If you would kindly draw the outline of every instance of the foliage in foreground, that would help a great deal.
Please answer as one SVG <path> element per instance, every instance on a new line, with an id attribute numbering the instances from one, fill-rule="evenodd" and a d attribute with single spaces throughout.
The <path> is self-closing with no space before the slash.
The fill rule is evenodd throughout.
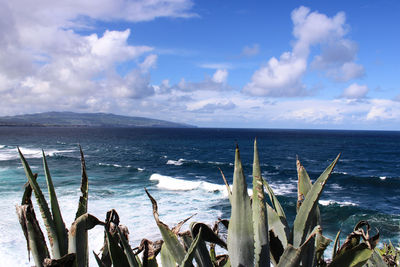
<path id="1" fill-rule="evenodd" d="M 226 185 L 231 206 L 231 220 L 218 220 L 212 227 L 200 222 L 191 222 L 189 231 L 181 232 L 181 226 L 193 216 L 178 223 L 175 227 L 171 228 L 160 220 L 157 202 L 145 188 L 152 205 L 154 218 L 163 239 L 153 242 L 144 238 L 138 247 L 132 249 L 129 244 L 129 232 L 126 226 L 120 225 L 119 216 L 115 210 L 108 211 L 104 222 L 87 213 L 88 191 L 88 181 L 84 157 L 81 149 L 82 176 L 81 187 L 81 194 L 75 220 L 68 231 L 62 218 L 46 159 L 43 152 L 43 162 L 50 199 L 50 209 L 36 180 L 38 174 L 33 174 L 22 153 L 18 150 L 28 179 L 21 205 L 17 206 L 17 213 L 27 242 L 28 256 L 32 253 L 36 266 L 88 266 L 88 238 L 87 231 L 98 225 L 104 226 L 104 243 L 100 255 L 93 252 L 99 267 L 118 266 L 138 267 L 143 266 L 158 266 L 157 254 L 163 267 L 192 266 L 194 261 L 200 266 L 212 267 L 217 266 L 270 266 L 271 261 L 277 267 L 307 266 L 394 266 L 398 265 L 399 252 L 390 244 L 380 250 L 376 248 L 379 238 L 379 233 L 371 237 L 369 223 L 361 220 L 340 247 L 339 240 L 340 230 L 335 238 L 332 259 L 326 261 L 323 257 L 325 248 L 333 241 L 322 235 L 320 212 L 318 206 L 318 201 L 325 185 L 339 159 L 339 154 L 313 184 L 305 169 L 297 158 L 298 186 L 297 215 L 290 229 L 283 209 L 269 184 L 261 175 L 256 141 L 254 147 L 253 178 L 253 196 L 249 196 L 238 147 L 235 153 L 235 163 L 232 189 L 221 172 Z M 51 250 L 50 254 L 42 231 L 36 218 L 31 199 L 33 190 L 46 228 Z M 220 234 L 220 226 L 227 228 L 227 241 Z M 216 245 L 228 254 L 216 255 Z"/>

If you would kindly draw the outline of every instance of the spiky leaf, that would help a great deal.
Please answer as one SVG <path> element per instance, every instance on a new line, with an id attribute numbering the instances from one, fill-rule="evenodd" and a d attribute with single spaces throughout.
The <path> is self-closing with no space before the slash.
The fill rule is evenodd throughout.
<path id="1" fill-rule="evenodd" d="M 163 267 L 176 267 L 176 262 L 173 256 L 168 249 L 165 243 L 162 246 L 160 254 L 161 254 L 161 262 Z"/>
<path id="2" fill-rule="evenodd" d="M 52 180 L 44 151 L 42 149 L 43 163 L 46 180 L 50 199 L 50 203 L 53 219 L 56 229 L 57 236 L 59 241 L 59 248 L 61 255 L 66 255 L 68 250 L 68 235 L 66 227 L 62 217 L 57 198 L 56 194 Z"/>
<path id="3" fill-rule="evenodd" d="M 176 262 L 181 263 L 183 260 L 186 254 L 184 249 L 182 245 L 179 241 L 175 233 L 172 232 L 167 225 L 160 221 L 158 212 L 158 208 L 156 200 L 151 196 L 149 192 L 145 189 L 146 193 L 148 196 L 152 203 L 153 211 L 153 215 L 163 238 L 164 242 L 164 243 L 169 251 L 173 256 Z"/>
<path id="4" fill-rule="evenodd" d="M 196 250 L 200 240 L 201 240 L 202 230 L 202 228 L 200 228 L 199 232 L 193 241 L 188 249 L 186 254 L 183 260 L 179 265 L 181 267 L 191 267 L 192 265 L 192 263 L 195 253 Z"/>
<path id="5" fill-rule="evenodd" d="M 139 263 L 137 262 L 136 257 L 131 248 L 128 241 L 125 237 L 123 233 L 121 231 L 119 227 L 117 227 L 118 234 L 122 244 L 124 252 L 129 263 L 129 266 L 132 267 L 139 267 Z"/>
<path id="6" fill-rule="evenodd" d="M 255 266 L 270 266 L 269 242 L 268 237 L 268 218 L 265 199 L 263 183 L 260 166 L 257 146 L 257 142 L 255 139 L 254 144 L 254 150 L 253 173 L 253 195 L 252 210 L 253 218 L 254 240 L 254 250 Z"/>
<path id="7" fill-rule="evenodd" d="M 304 241 L 307 235 L 308 229 L 308 225 L 314 220 L 315 220 L 313 211 L 317 205 L 318 201 L 323 189 L 339 158 L 340 153 L 336 158 L 327 168 L 320 176 L 313 185 L 307 195 L 304 201 L 300 207 L 297 215 L 294 222 L 293 233 L 293 243 L 294 247 L 299 247 Z"/>
<path id="8" fill-rule="evenodd" d="M 88 177 L 86 171 L 86 167 L 84 155 L 81 146 L 79 146 L 81 158 L 81 163 L 82 175 L 80 191 L 81 191 L 81 195 L 79 201 L 78 207 L 75 218 L 76 219 L 87 212 L 88 204 Z"/>
<path id="9" fill-rule="evenodd" d="M 23 205 L 16 207 L 17 214 L 27 242 L 28 254 L 29 259 L 29 252 L 31 252 L 36 266 L 42 266 L 44 259 L 49 257 L 49 253 L 44 237 L 37 220 L 32 205 Z"/>
<path id="10" fill-rule="evenodd" d="M 91 229 L 97 225 L 105 225 L 105 223 L 98 220 L 95 216 L 88 214 L 83 214 L 77 219 L 72 223 L 70 230 L 68 234 L 68 253 L 76 253 L 76 261 L 77 267 L 86 267 L 88 264 L 88 255 L 87 251 L 88 247 L 87 242 L 87 231 Z"/>
<path id="11" fill-rule="evenodd" d="M 228 239 L 227 241 L 230 261 L 233 267 L 242 266 L 252 266 L 254 261 L 254 246 L 252 214 L 250 199 L 247 192 L 247 185 L 244 174 L 238 148 L 237 146 L 235 156 L 235 163 L 232 192 L 231 201 L 231 216 L 228 229 Z"/>
<path id="12" fill-rule="evenodd" d="M 32 172 L 28 163 L 18 147 L 18 151 L 25 171 L 26 176 L 28 179 L 29 183 L 33 190 L 44 222 L 47 232 L 50 243 L 51 248 L 53 257 L 57 259 L 62 257 L 59 247 L 59 242 L 55 225 L 47 203 L 41 190 Z"/>

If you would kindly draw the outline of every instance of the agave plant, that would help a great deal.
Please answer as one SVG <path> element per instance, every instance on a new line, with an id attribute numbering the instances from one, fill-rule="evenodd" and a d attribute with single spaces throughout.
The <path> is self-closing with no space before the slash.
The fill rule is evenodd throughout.
<path id="1" fill-rule="evenodd" d="M 256 140 L 254 146 L 253 175 L 253 195 L 249 197 L 238 146 L 236 150 L 232 189 L 221 172 L 226 185 L 231 206 L 231 220 L 217 220 L 212 228 L 203 223 L 195 222 L 190 223 L 189 231 L 181 232 L 181 226 L 192 217 L 187 218 L 171 228 L 160 220 L 157 202 L 145 188 L 145 191 L 152 204 L 153 216 L 163 239 L 153 242 L 144 238 L 138 247 L 132 249 L 129 243 L 129 232 L 126 226 L 120 225 L 119 216 L 115 210 L 108 211 L 104 223 L 87 213 L 88 191 L 88 180 L 83 152 L 80 148 L 82 168 L 81 195 L 75 220 L 69 231 L 65 228 L 44 152 L 43 161 L 50 198 L 51 212 L 36 180 L 38 174 L 33 174 L 26 160 L 19 151 L 28 181 L 26 185 L 21 205 L 17 207 L 18 216 L 27 241 L 28 254 L 32 253 L 36 266 L 88 266 L 88 242 L 87 231 L 99 224 L 105 226 L 103 247 L 100 255 L 93 252 L 99 267 L 124 267 L 159 266 L 156 258 L 159 254 L 163 267 L 192 266 L 194 261 L 200 266 L 210 267 L 227 266 L 270 266 L 271 262 L 278 267 L 302 266 L 306 267 L 323 266 L 335 267 L 340 266 L 387 266 L 383 259 L 390 260 L 398 258 L 398 251 L 389 246 L 384 250 L 378 250 L 376 246 L 379 240 L 379 233 L 370 237 L 370 225 L 365 221 L 359 222 L 347 237 L 345 242 L 340 246 L 340 230 L 335 239 L 332 259 L 325 261 L 323 257 L 325 249 L 333 241 L 322 235 L 320 212 L 318 206 L 319 197 L 339 158 L 340 153 L 313 184 L 305 169 L 297 158 L 298 188 L 297 213 L 291 230 L 283 209 L 269 184 L 261 175 Z M 32 190 L 36 197 L 47 232 L 51 248 L 51 257 L 42 231 L 36 218 L 31 200 Z M 227 242 L 219 234 L 220 224 L 227 228 Z M 227 251 L 227 254 L 216 255 L 216 245 Z"/>
<path id="2" fill-rule="evenodd" d="M 36 266 L 88 266 L 88 242 L 87 231 L 97 225 L 104 225 L 104 222 L 99 221 L 97 218 L 87 213 L 88 195 L 88 180 L 84 156 L 80 147 L 82 172 L 81 191 L 78 208 L 75 219 L 69 231 L 66 228 L 61 213 L 49 169 L 44 151 L 42 151 L 43 157 L 43 164 L 50 200 L 51 210 L 48 204 L 37 181 L 37 174 L 33 174 L 29 165 L 19 148 L 18 151 L 28 180 L 25 189 L 21 204 L 16 207 L 19 220 L 27 242 L 28 256 L 32 253 L 34 260 Z M 32 190 L 36 198 L 47 233 L 50 244 L 51 254 L 50 254 L 42 231 L 36 218 L 31 199 Z"/>
<path id="3" fill-rule="evenodd" d="M 228 249 L 229 259 L 232 266 L 270 266 L 270 261 L 276 266 L 280 267 L 297 266 L 362 266 L 367 263 L 371 266 L 384 266 L 381 258 L 375 250 L 376 245 L 379 240 L 379 231 L 375 236 L 369 237 L 370 227 L 367 221 L 362 221 L 357 224 L 353 232 L 347 238 L 344 244 L 338 249 L 339 232 L 335 241 L 333 258 L 327 263 L 323 258 L 324 251 L 331 241 L 322 235 L 321 221 L 318 202 L 326 183 L 339 159 L 340 153 L 313 184 L 306 171 L 298 159 L 296 163 L 298 176 L 298 191 L 297 212 L 291 231 L 289 228 L 284 211 L 273 191 L 265 179 L 261 178 L 261 173 L 257 148 L 257 144 L 255 140 L 254 145 L 253 178 L 253 194 L 252 199 L 247 192 L 247 186 L 242 166 L 238 146 L 235 155 L 235 165 L 232 191 L 223 176 L 226 184 L 231 205 L 231 216 L 228 229 Z M 269 195 L 269 204 L 265 198 L 264 191 Z"/>

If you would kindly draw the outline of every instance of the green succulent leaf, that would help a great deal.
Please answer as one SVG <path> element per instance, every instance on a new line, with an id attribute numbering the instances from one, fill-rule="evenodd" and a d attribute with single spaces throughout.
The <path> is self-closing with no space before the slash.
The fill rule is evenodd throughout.
<path id="1" fill-rule="evenodd" d="M 105 225 L 105 223 L 98 220 L 95 216 L 88 214 L 83 214 L 77 219 L 72 223 L 70 230 L 68 234 L 68 253 L 76 253 L 76 267 L 86 267 L 88 264 L 88 250 L 87 252 L 88 247 L 87 242 L 88 242 L 87 235 L 87 231 L 93 228 L 97 225 Z"/>
<path id="2" fill-rule="evenodd" d="M 316 266 L 323 266 L 322 264 L 324 261 L 324 257 L 323 259 L 325 249 L 327 248 L 332 241 L 332 240 L 322 235 L 322 231 L 320 232 L 318 232 L 315 239 L 315 258 Z M 315 264 L 311 265 L 314 266 L 315 266 Z"/>
<path id="3" fill-rule="evenodd" d="M 66 255 L 68 250 L 68 233 L 63 220 L 61 212 L 59 206 L 56 194 L 50 173 L 45 154 L 42 149 L 43 163 L 44 169 L 50 200 L 51 209 L 54 223 L 56 228 L 57 237 L 59 241 L 59 248 L 61 255 Z"/>
<path id="4" fill-rule="evenodd" d="M 281 257 L 277 266 L 278 267 L 297 267 L 300 265 L 301 255 L 301 250 L 298 248 L 293 247 L 291 244 L 288 244 Z"/>
<path id="5" fill-rule="evenodd" d="M 160 254 L 161 256 L 161 262 L 163 267 L 176 267 L 176 262 L 173 256 L 168 249 L 165 243 L 162 246 Z"/>
<path id="6" fill-rule="evenodd" d="M 308 227 L 315 219 L 313 211 L 318 204 L 318 201 L 323 189 L 335 166 L 340 157 L 340 153 L 336 158 L 327 168 L 320 176 L 313 185 L 304 200 L 300 207 L 294 222 L 293 233 L 293 243 L 294 247 L 299 247 L 304 241 L 309 231 Z"/>
<path id="7" fill-rule="evenodd" d="M 87 212 L 88 204 L 88 177 L 86 171 L 86 165 L 84 155 L 81 146 L 79 145 L 80 152 L 81 158 L 81 164 L 82 174 L 81 185 L 80 190 L 82 195 L 80 197 L 78 207 L 75 218 L 76 219 Z"/>
<path id="8" fill-rule="evenodd" d="M 204 228 L 200 228 L 200 229 L 197 235 L 191 244 L 183 260 L 180 264 L 179 266 L 182 267 L 190 267 L 192 266 L 192 262 L 195 254 L 195 252 L 200 240 L 201 240 L 202 230 Z"/>
<path id="9" fill-rule="evenodd" d="M 33 190 L 44 222 L 47 232 L 52 252 L 53 258 L 58 259 L 62 257 L 59 247 L 59 242 L 55 225 L 46 200 L 32 172 L 28 163 L 18 147 L 18 151 L 25 171 L 26 176 L 28 179 L 29 183 Z"/>
<path id="10" fill-rule="evenodd" d="M 136 259 L 136 257 L 131 248 L 128 241 L 125 237 L 125 236 L 121 231 L 119 227 L 117 227 L 118 234 L 122 244 L 124 252 L 129 263 L 129 266 L 132 267 L 138 267 L 140 266 Z"/>
<path id="11" fill-rule="evenodd" d="M 297 156 L 296 162 L 298 177 L 298 192 L 297 209 L 297 213 L 301 206 L 301 205 L 308 193 L 312 187 L 312 183 L 308 174 L 306 170 L 303 166 Z M 312 266 L 315 259 L 314 257 L 316 253 L 315 250 L 314 242 L 310 242 L 309 244 L 302 254 L 302 261 L 301 259 L 302 266 Z M 311 210 L 311 222 L 307 225 L 306 234 L 308 235 L 314 228 L 316 226 L 321 224 L 320 213 L 319 209 L 318 204 Z"/>
<path id="12" fill-rule="evenodd" d="M 339 238 L 341 231 L 342 230 L 339 230 L 336 236 L 334 241 L 334 245 L 332 255 L 332 259 L 336 257 L 336 254 L 339 246 L 340 246 L 339 242 L 340 244 L 340 240 Z"/>
<path id="13" fill-rule="evenodd" d="M 41 230 L 38 222 L 32 205 L 25 205 L 20 206 L 16 206 L 17 215 L 26 239 L 27 243 L 28 255 L 29 260 L 29 252 L 31 252 L 36 266 L 42 266 L 45 258 L 49 258 L 49 254 L 45 239 L 42 231 Z"/>
<path id="14" fill-rule="evenodd" d="M 173 256 L 176 262 L 180 263 L 182 262 L 184 258 L 186 253 L 183 246 L 182 245 L 179 241 L 175 233 L 170 230 L 168 226 L 159 220 L 158 208 L 156 200 L 149 193 L 146 188 L 145 191 L 151 201 L 153 209 L 153 215 L 158 226 L 164 241 L 165 246 L 166 246 L 169 251 Z"/>
<path id="15" fill-rule="evenodd" d="M 254 264 L 256 267 L 261 266 L 270 266 L 270 259 L 268 233 L 268 214 L 266 206 L 263 183 L 260 166 L 257 146 L 257 142 L 255 139 L 254 144 L 254 150 L 253 173 L 253 193 L 252 212 L 253 218 L 254 240 L 255 260 Z"/>
<path id="16" fill-rule="evenodd" d="M 263 183 L 266 189 L 270 199 L 272 206 L 272 207 L 279 216 L 283 218 L 286 225 L 287 225 L 286 216 L 284 211 L 278 199 L 274 193 L 272 189 L 268 183 L 263 177 Z"/>
<path id="17" fill-rule="evenodd" d="M 226 249 L 227 247 L 225 242 L 219 238 L 219 237 L 207 224 L 194 222 L 190 226 L 191 232 L 191 236 L 198 236 L 201 230 L 203 236 L 199 239 L 195 255 L 195 259 L 199 266 L 209 267 L 213 266 L 211 258 L 210 253 L 207 248 L 205 241 L 209 242 L 213 244 L 218 244 L 222 247 Z M 190 245 L 192 244 L 192 240 L 190 240 Z"/>
<path id="18" fill-rule="evenodd" d="M 244 174 L 238 148 L 237 146 L 235 156 L 235 162 L 231 203 L 231 216 L 228 228 L 228 238 L 227 242 L 230 261 L 233 266 L 252 266 L 254 262 L 254 246 L 252 212 L 250 202 L 250 198 L 247 192 L 247 185 Z"/>
<path id="19" fill-rule="evenodd" d="M 365 243 L 361 243 L 339 255 L 334 258 L 329 266 L 330 267 L 341 267 L 345 266 L 352 267 L 360 267 L 364 265 L 370 258 L 372 256 L 373 250 L 369 248 L 367 244 Z"/>
<path id="20" fill-rule="evenodd" d="M 368 261 L 367 262 L 366 266 L 369 267 L 386 267 L 389 265 L 385 263 L 382 257 L 379 252 L 375 249 L 372 254 Z"/>

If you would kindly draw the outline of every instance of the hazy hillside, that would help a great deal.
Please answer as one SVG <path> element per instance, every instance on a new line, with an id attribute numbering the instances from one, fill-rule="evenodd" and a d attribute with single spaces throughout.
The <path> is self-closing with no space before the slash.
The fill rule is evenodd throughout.
<path id="1" fill-rule="evenodd" d="M 152 119 L 141 117 L 136 117 L 122 116 L 113 114 L 101 113 L 85 113 L 63 112 L 46 112 L 44 113 L 30 114 L 11 116 L 0 117 L 0 126 L 55 126 L 64 127 L 68 126 L 79 127 L 98 127 L 102 126 L 111 127 L 179 127 L 177 128 L 195 127 L 195 126 L 160 120 Z"/>

